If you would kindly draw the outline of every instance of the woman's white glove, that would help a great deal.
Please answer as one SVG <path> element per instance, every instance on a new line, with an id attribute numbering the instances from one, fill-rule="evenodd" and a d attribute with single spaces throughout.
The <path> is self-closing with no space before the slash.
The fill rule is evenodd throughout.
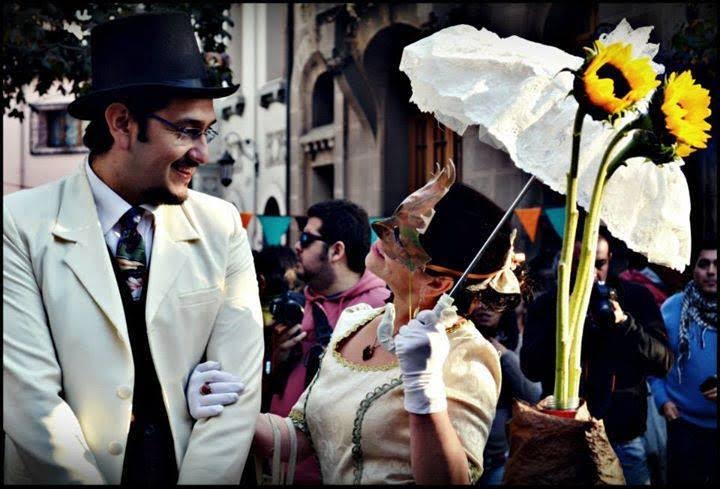
<path id="1" fill-rule="evenodd" d="M 191 375 L 187 387 L 186 394 L 189 411 L 192 417 L 196 419 L 211 417 L 220 414 L 226 405 L 236 402 L 246 387 L 239 377 L 220 370 L 220 363 L 213 361 L 207 361 L 196 366 Z"/>
<path id="2" fill-rule="evenodd" d="M 400 328 L 398 334 L 394 339 L 395 349 L 403 376 L 404 392 L 404 407 L 409 412 L 417 414 L 425 414 L 443 411 L 447 408 L 447 403 L 443 378 L 443 367 L 449 352 L 449 343 L 444 324 L 440 322 L 436 313 L 430 310 L 423 310 L 412 320 L 406 325 Z"/>

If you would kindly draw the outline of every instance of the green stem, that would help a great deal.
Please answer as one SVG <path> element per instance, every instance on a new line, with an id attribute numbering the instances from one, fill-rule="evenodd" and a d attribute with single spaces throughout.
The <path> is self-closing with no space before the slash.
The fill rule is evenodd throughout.
<path id="1" fill-rule="evenodd" d="M 578 216 L 578 212 L 576 202 L 577 198 L 579 149 L 583 122 L 586 114 L 582 109 L 578 107 L 573 127 L 573 134 L 570 170 L 567 175 L 566 204 L 564 235 L 560 259 L 558 266 L 558 287 L 557 298 L 555 380 L 554 392 L 555 406 L 560 409 L 572 407 L 568 405 L 569 384 L 569 349 L 571 340 L 570 336 L 569 311 L 570 273 Z"/>
<path id="2" fill-rule="evenodd" d="M 633 121 L 622 128 L 611 141 L 602 159 L 595 182 L 583 232 L 582 243 L 574 288 L 570 301 L 570 331 L 571 341 L 569 357 L 569 365 L 570 369 L 569 382 L 570 398 L 578 398 L 581 373 L 581 350 L 585 319 L 588 307 L 594 279 L 594 262 L 596 254 L 603 192 L 610 175 L 627 158 L 628 154 L 634 147 L 636 139 L 634 138 L 610 161 L 610 155 L 618 144 L 628 133 L 636 128 L 637 121 Z"/>

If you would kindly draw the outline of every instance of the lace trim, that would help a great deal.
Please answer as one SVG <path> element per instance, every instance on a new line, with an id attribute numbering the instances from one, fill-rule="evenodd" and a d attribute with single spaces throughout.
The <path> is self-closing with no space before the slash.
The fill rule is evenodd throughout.
<path id="1" fill-rule="evenodd" d="M 390 370 L 398 366 L 398 362 L 397 359 L 388 364 L 377 366 L 367 366 L 354 363 L 349 361 L 342 356 L 337 349 L 338 344 L 340 343 L 358 330 L 383 313 L 385 309 L 381 309 L 375 313 L 370 315 L 367 319 L 359 323 L 346 331 L 344 335 L 333 342 L 331 348 L 333 357 L 342 365 L 352 370 L 365 372 L 370 371 L 385 371 Z"/>
<path id="2" fill-rule="evenodd" d="M 465 325 L 468 321 L 464 318 L 460 318 L 460 320 L 453 325 L 448 328 L 446 328 L 446 334 L 450 335 Z"/>
<path id="3" fill-rule="evenodd" d="M 354 462 L 353 472 L 355 485 L 360 485 L 364 468 L 363 453 L 361 443 L 361 433 L 364 417 L 371 404 L 380 397 L 388 392 L 402 383 L 402 378 L 398 377 L 376 388 L 371 392 L 366 395 L 365 399 L 361 401 L 353 424 L 352 439 L 353 446 L 352 449 L 352 455 Z"/>

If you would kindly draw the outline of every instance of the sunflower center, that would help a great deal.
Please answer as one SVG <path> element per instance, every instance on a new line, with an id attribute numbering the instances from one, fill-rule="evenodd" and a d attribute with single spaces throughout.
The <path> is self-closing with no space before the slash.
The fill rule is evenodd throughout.
<path id="1" fill-rule="evenodd" d="M 614 84 L 614 96 L 617 98 L 622 98 L 631 91 L 631 87 L 624 75 L 619 69 L 611 64 L 607 63 L 597 70 L 597 76 L 600 78 L 608 78 L 612 80 Z"/>

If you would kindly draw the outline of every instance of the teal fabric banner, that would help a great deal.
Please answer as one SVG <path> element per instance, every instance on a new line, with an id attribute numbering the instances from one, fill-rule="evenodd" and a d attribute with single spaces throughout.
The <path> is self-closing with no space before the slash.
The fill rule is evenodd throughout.
<path id="1" fill-rule="evenodd" d="M 559 207 L 555 208 L 545 208 L 544 211 L 556 233 L 563 239 L 564 237 L 565 215 L 565 207 Z"/>
<path id="2" fill-rule="evenodd" d="M 293 216 L 268 216 L 258 215 L 256 216 L 260 221 L 263 232 L 265 244 L 271 246 L 276 245 L 280 245 L 282 236 L 287 232 Z"/>

